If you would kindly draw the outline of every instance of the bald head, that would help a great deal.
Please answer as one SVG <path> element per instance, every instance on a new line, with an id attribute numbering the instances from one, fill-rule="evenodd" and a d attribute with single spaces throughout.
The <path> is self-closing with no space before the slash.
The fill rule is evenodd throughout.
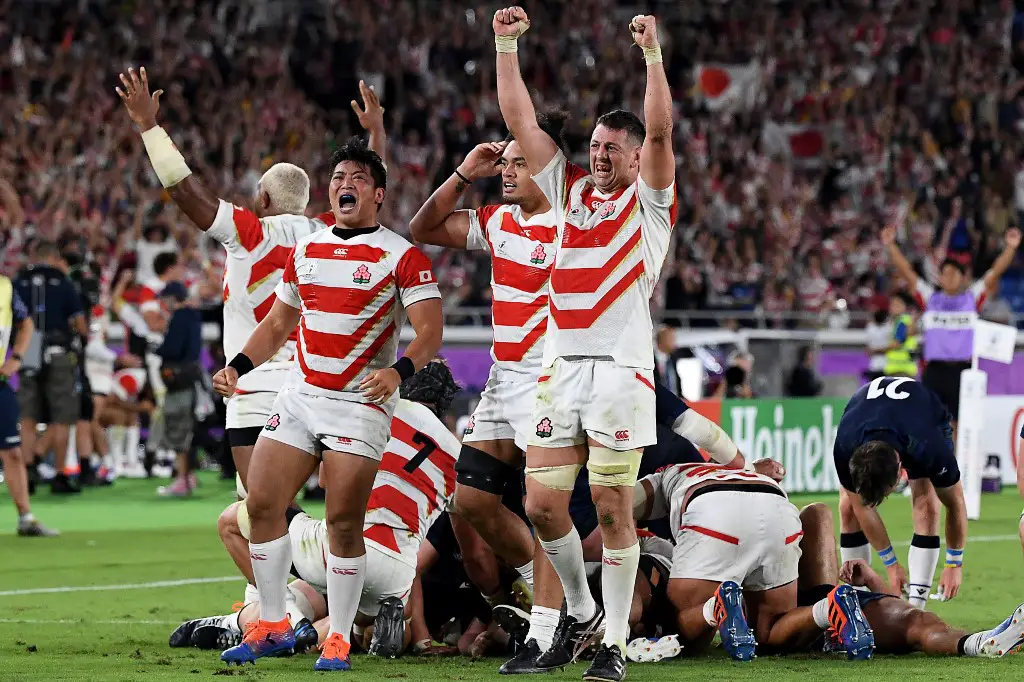
<path id="1" fill-rule="evenodd" d="M 260 179 L 256 205 L 257 213 L 260 217 L 284 214 L 293 214 L 300 215 L 304 213 L 309 200 L 310 188 L 309 178 L 303 169 L 290 163 L 277 163 L 270 167 Z"/>

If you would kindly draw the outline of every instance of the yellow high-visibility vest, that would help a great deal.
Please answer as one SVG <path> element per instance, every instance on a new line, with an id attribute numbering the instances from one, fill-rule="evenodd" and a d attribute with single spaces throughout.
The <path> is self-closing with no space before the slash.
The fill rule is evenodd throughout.
<path id="1" fill-rule="evenodd" d="M 916 377 L 918 373 L 918 364 L 915 358 L 919 343 L 919 336 L 910 333 L 913 323 L 912 317 L 908 314 L 904 314 L 897 319 L 893 327 L 893 340 L 895 340 L 895 331 L 901 322 L 907 326 L 908 336 L 899 348 L 887 351 L 885 355 L 886 362 L 884 372 L 888 376 L 897 376 Z"/>

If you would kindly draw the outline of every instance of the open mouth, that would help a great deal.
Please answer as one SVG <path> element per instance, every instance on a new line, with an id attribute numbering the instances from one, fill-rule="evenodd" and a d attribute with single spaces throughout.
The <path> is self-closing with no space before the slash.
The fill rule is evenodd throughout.
<path id="1" fill-rule="evenodd" d="M 344 212 L 354 210 L 357 204 L 357 200 L 354 194 L 349 193 L 339 194 L 338 201 L 339 209 Z"/>
<path id="2" fill-rule="evenodd" d="M 612 168 L 610 163 L 602 162 L 598 161 L 594 167 L 595 175 L 606 176 L 611 173 Z"/>
<path id="3" fill-rule="evenodd" d="M 517 185 L 515 183 L 507 182 L 502 182 L 502 189 L 503 193 L 507 194 L 511 194 L 513 192 L 517 189 Z"/>

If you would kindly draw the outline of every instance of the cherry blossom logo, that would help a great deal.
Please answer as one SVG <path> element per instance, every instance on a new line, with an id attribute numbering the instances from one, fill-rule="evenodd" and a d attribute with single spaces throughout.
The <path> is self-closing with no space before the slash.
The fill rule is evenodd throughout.
<path id="1" fill-rule="evenodd" d="M 475 426 L 475 416 L 471 416 L 464 430 L 464 435 L 472 434 L 474 430 Z"/>
<path id="2" fill-rule="evenodd" d="M 609 201 L 603 203 L 600 210 L 599 214 L 602 219 L 609 217 L 616 209 L 616 203 Z"/>
<path id="3" fill-rule="evenodd" d="M 542 264 L 546 259 L 546 253 L 542 245 L 538 244 L 531 254 L 531 263 L 536 264 Z"/>
<path id="4" fill-rule="evenodd" d="M 265 426 L 265 430 L 272 431 L 276 430 L 280 424 L 281 420 L 279 414 L 273 414 L 268 420 Z"/>
<path id="5" fill-rule="evenodd" d="M 358 284 L 365 284 L 370 282 L 371 274 L 366 265 L 360 265 L 354 273 L 353 277 L 353 281 Z"/>
<path id="6" fill-rule="evenodd" d="M 552 423 L 550 419 L 545 417 L 536 425 L 536 435 L 541 438 L 547 438 L 551 437 L 553 429 Z"/>

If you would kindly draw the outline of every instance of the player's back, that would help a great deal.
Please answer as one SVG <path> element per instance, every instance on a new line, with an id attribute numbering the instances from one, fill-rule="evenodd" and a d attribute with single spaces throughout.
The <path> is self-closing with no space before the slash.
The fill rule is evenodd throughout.
<path id="1" fill-rule="evenodd" d="M 425 405 L 402 399 L 398 402 L 391 424 L 391 436 L 381 461 L 367 507 L 363 537 L 373 541 L 393 556 L 414 566 L 419 545 L 432 524 L 447 507 L 455 488 L 455 466 L 461 447 L 459 442 L 436 415 Z"/>
<path id="2" fill-rule="evenodd" d="M 568 190 L 562 194 L 559 248 L 550 283 L 551 323 L 545 345 L 544 364 L 549 367 L 557 357 L 585 356 L 596 358 L 611 358 L 621 366 L 653 369 L 653 332 L 649 302 L 665 259 L 676 214 L 675 185 L 662 190 L 653 190 L 640 178 L 630 185 L 612 194 L 605 194 L 596 189 L 588 172 L 566 161 L 561 182 Z M 546 181 L 545 194 L 550 194 L 552 176 L 536 177 L 539 186 Z"/>
<path id="3" fill-rule="evenodd" d="M 906 377 L 879 377 L 861 388 L 852 396 L 845 409 L 839 424 L 836 443 L 844 446 L 851 442 L 862 443 L 869 432 L 886 431 L 918 439 L 929 438 L 938 425 L 948 422 L 950 416 L 935 394 L 922 383 Z"/>
<path id="4" fill-rule="evenodd" d="M 228 254 L 225 267 L 224 288 L 224 355 L 229 358 L 240 352 L 256 327 L 268 314 L 276 300 L 275 289 L 281 279 L 289 254 L 300 240 L 334 223 L 334 217 L 330 212 L 311 219 L 302 215 L 286 214 L 259 218 L 250 210 L 221 201 L 217 216 L 206 234 L 224 245 Z M 295 333 L 270 361 L 240 379 L 238 388 L 242 391 L 276 391 L 282 386 L 283 374 L 294 354 L 296 337 Z"/>
<path id="5" fill-rule="evenodd" d="M 557 237 L 556 214 L 553 209 L 525 220 L 519 205 L 486 205 L 470 213 L 470 230 L 467 244 L 469 249 L 490 251 L 492 259 L 492 273 L 491 277 L 493 342 L 491 353 L 495 366 L 500 373 L 539 375 L 543 356 L 543 340 L 548 324 L 548 282 L 554 261 Z"/>

